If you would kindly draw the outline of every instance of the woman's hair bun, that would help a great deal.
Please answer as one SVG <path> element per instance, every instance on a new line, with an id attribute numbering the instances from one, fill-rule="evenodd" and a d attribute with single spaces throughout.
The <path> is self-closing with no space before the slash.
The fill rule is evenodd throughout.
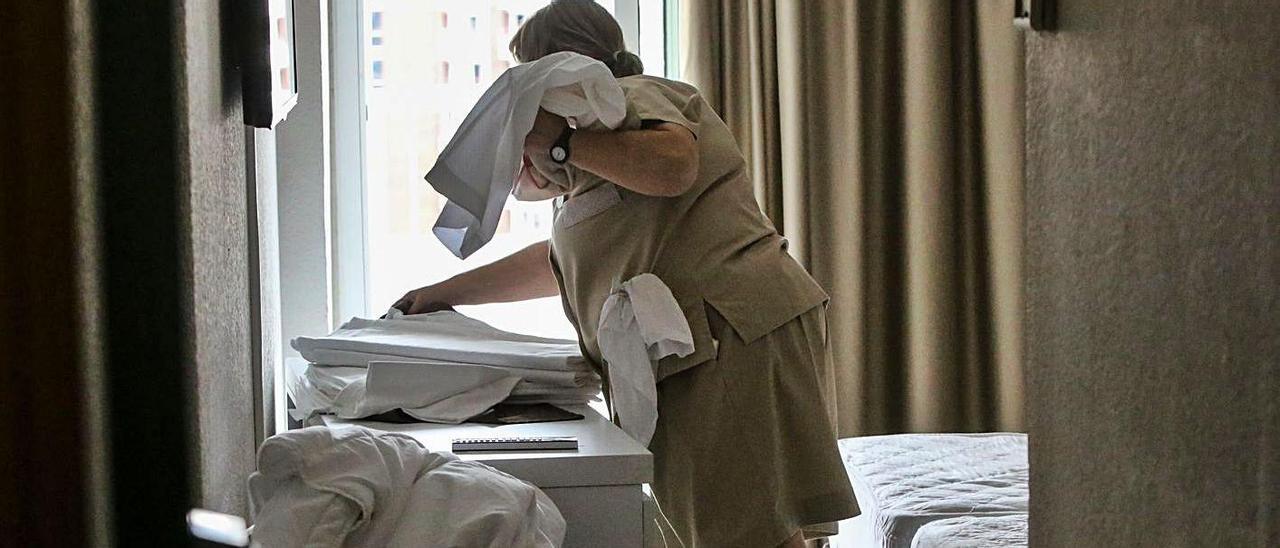
<path id="1" fill-rule="evenodd" d="M 613 52 L 612 56 L 602 60 L 616 78 L 620 78 L 634 75 L 643 74 L 644 68 L 642 60 L 636 54 L 623 50 Z"/>

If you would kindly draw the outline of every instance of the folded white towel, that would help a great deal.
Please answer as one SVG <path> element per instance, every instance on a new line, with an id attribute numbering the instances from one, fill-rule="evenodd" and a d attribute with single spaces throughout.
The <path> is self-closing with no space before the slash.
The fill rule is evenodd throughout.
<path id="1" fill-rule="evenodd" d="M 341 418 L 358 419 L 398 409 L 419 420 L 439 423 L 456 424 L 478 415 L 510 396 L 519 378 L 507 375 L 500 369 L 478 366 L 463 368 L 389 362 L 375 362 L 369 366 L 366 376 L 346 386 L 333 401 L 331 412 Z"/>
<path id="2" fill-rule="evenodd" d="M 322 366 L 366 369 L 369 363 L 394 361 L 405 363 L 423 363 L 439 365 L 469 366 L 474 364 L 460 362 L 420 359 L 399 355 L 345 351 L 320 348 L 308 351 L 308 356 L 313 364 Z M 558 371 L 517 367 L 494 366 L 526 381 L 549 385 L 571 387 L 587 386 L 594 383 L 598 385 L 599 377 L 592 371 Z"/>
<path id="3" fill-rule="evenodd" d="M 332 414 L 345 418 L 361 418 L 397 409 L 421 421 L 455 424 L 482 413 L 497 403 L 547 403 L 561 405 L 579 405 L 598 400 L 601 386 L 598 378 L 581 386 L 559 386 L 527 381 L 511 375 L 507 369 L 473 365 L 427 363 L 375 362 L 369 367 L 337 367 L 308 364 L 298 358 L 286 361 L 288 391 L 295 404 L 290 413 L 296 420 L 305 421 L 317 414 Z"/>
<path id="4" fill-rule="evenodd" d="M 486 91 L 468 114 L 426 177 L 427 181 L 449 200 L 432 230 L 442 243 L 456 255 L 464 259 L 492 239 L 521 162 L 525 138 L 533 126 L 539 107 L 574 121 L 579 128 L 598 123 L 611 129 L 621 124 L 626 114 L 625 96 L 611 71 L 600 61 L 572 52 L 559 52 L 507 70 Z"/>
<path id="5" fill-rule="evenodd" d="M 590 365 L 582 356 L 576 342 L 523 335 L 503 331 L 451 310 L 392 319 L 374 320 L 354 318 L 326 337 L 297 337 L 290 343 L 307 361 L 316 362 L 317 351 L 344 351 L 427 360 L 553 371 L 590 371 Z"/>

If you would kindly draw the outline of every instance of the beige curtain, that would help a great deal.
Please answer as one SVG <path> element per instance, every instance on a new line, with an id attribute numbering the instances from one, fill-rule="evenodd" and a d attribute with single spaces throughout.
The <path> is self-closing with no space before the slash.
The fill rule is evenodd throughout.
<path id="1" fill-rule="evenodd" d="M 1022 38 L 1012 25 L 1013 0 L 682 0 L 681 39 L 683 78 L 700 87 L 734 131 L 746 155 L 761 206 L 792 243 L 793 253 L 831 293 L 830 324 L 836 364 L 835 390 L 842 435 L 916 431 L 1023 430 L 1021 346 Z"/>

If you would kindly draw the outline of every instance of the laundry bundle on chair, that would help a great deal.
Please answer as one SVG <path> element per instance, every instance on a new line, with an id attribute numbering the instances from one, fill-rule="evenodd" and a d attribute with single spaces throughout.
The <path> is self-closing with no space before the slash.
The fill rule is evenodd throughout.
<path id="1" fill-rule="evenodd" d="M 323 547 L 330 548 L 375 546 L 398 547 L 439 546 L 555 548 L 562 545 L 567 526 L 557 506 L 537 487 L 483 464 L 460 460 L 452 454 L 430 452 L 409 436 L 350 426 L 331 428 L 315 427 L 278 434 L 265 441 L 258 452 L 258 470 L 250 475 L 248 483 L 254 528 L 253 545 L 279 548 Z"/>
<path id="2" fill-rule="evenodd" d="M 510 333 L 452 311 L 372 320 L 355 318 L 325 337 L 298 337 L 291 343 L 305 361 L 288 362 L 287 386 L 296 406 L 290 413 L 301 421 L 319 413 L 334 414 L 344 418 L 361 418 L 396 410 L 427 422 L 458 423 L 482 413 L 497 403 L 546 403 L 562 405 L 581 404 L 596 400 L 602 384 L 574 342 Z"/>

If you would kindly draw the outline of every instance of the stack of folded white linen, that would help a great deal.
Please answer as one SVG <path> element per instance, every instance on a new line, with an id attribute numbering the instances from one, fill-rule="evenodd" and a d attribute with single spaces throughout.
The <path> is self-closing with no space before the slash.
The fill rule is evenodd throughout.
<path id="1" fill-rule="evenodd" d="M 344 418 L 360 418 L 398 409 L 415 418 L 431 422 L 457 423 L 482 413 L 497 403 L 546 403 L 570 406 L 598 400 L 601 383 L 575 342 L 510 333 L 450 310 L 432 313 L 373 320 L 354 318 L 325 337 L 297 337 L 291 343 L 305 361 L 288 363 L 287 385 L 296 405 L 292 415 L 301 421 L 319 413 L 332 413 Z"/>

